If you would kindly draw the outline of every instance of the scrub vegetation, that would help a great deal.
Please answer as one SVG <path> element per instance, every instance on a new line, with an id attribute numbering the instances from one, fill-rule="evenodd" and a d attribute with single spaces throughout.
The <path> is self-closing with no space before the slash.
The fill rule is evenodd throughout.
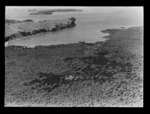
<path id="1" fill-rule="evenodd" d="M 120 29 L 109 29 L 101 31 L 103 32 L 111 34 L 105 38 L 109 39 L 104 42 L 89 43 L 83 42 L 76 43 L 70 44 L 64 44 L 45 46 L 37 46 L 33 48 L 26 47 L 20 46 L 11 46 L 5 47 L 5 106 L 19 105 L 20 106 L 60 106 L 71 107 L 69 106 L 108 107 L 113 107 L 117 106 L 121 107 L 138 106 L 140 107 L 143 106 L 143 48 L 143 27 L 130 27 L 132 28 Z"/>

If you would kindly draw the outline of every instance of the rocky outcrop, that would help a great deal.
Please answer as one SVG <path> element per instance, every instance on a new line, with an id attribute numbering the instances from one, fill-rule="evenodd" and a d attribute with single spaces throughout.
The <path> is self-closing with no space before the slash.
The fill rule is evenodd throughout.
<path id="1" fill-rule="evenodd" d="M 77 20 L 73 17 L 69 18 L 69 20 L 67 24 L 59 23 L 60 24 L 56 24 L 54 25 L 56 26 L 51 29 L 43 28 L 34 30 L 30 32 L 24 31 L 18 31 L 18 32 L 6 37 L 5 38 L 5 42 L 6 42 L 13 39 L 20 38 L 33 35 L 41 34 L 49 32 L 54 32 L 65 29 L 65 28 L 69 28 L 74 27 L 76 26 L 75 21 Z M 33 21 L 31 20 L 26 20 L 29 21 Z"/>
<path id="2" fill-rule="evenodd" d="M 73 27 L 77 25 L 75 23 L 76 19 L 72 17 L 73 18 L 69 18 L 70 21 L 66 24 L 62 24 L 62 23 L 54 25 L 56 26 L 50 31 L 56 31 L 61 30 L 67 28 Z"/>

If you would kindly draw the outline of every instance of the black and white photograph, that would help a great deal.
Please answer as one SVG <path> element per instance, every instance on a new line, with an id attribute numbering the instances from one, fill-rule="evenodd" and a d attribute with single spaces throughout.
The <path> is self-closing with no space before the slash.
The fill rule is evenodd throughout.
<path id="1" fill-rule="evenodd" d="M 143 107 L 143 62 L 143 56 L 144 26 L 143 22 L 144 14 L 144 6 L 5 6 L 5 11 L 4 46 L 5 54 L 4 99 L 4 107 L 101 107 Z"/>

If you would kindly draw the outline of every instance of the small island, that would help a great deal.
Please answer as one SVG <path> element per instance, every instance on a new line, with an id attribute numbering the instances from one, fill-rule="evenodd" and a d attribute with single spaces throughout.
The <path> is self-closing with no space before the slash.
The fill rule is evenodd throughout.
<path id="1" fill-rule="evenodd" d="M 33 15 L 51 15 L 55 12 L 78 12 L 83 10 L 75 9 L 50 9 L 44 10 L 40 10 L 32 9 L 34 10 L 29 10 L 27 11 L 31 13 L 28 14 Z"/>

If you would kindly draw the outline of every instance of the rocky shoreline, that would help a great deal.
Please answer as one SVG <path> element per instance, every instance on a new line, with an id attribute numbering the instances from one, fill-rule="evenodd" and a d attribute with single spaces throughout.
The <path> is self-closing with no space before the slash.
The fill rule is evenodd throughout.
<path id="1" fill-rule="evenodd" d="M 55 24 L 55 26 L 49 29 L 50 28 L 41 28 L 30 31 L 19 31 L 16 33 L 14 33 L 10 35 L 5 37 L 5 42 L 9 41 L 13 39 L 16 39 L 25 37 L 34 35 L 41 34 L 49 32 L 54 32 L 65 29 L 66 28 L 71 28 L 76 26 L 76 22 L 75 24 L 76 19 L 74 17 L 70 17 L 72 18 L 69 18 L 67 23 L 63 24 L 65 23 L 59 23 Z M 46 24 L 47 21 L 45 19 L 44 23 Z M 36 22 L 30 21 L 34 23 Z M 25 20 L 24 22 L 26 22 Z M 39 21 L 38 23 L 40 23 Z M 20 21 L 19 22 L 20 24 Z"/>

